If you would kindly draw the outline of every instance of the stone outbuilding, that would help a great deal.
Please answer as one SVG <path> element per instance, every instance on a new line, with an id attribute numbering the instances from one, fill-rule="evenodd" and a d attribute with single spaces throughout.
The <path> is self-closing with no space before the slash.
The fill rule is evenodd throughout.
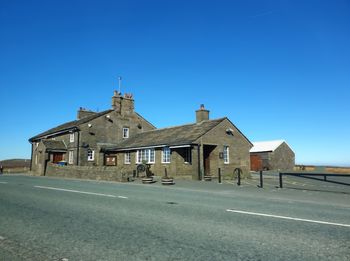
<path id="1" fill-rule="evenodd" d="M 250 151 L 251 169 L 252 171 L 269 170 L 293 170 L 295 163 L 295 154 L 288 144 L 283 140 L 275 140 L 273 141 L 267 141 L 253 142 L 253 146 Z"/>

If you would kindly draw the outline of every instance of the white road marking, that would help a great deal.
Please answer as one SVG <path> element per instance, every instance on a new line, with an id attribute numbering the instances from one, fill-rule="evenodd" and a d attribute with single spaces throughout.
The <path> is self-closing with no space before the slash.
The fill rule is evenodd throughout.
<path id="1" fill-rule="evenodd" d="M 350 227 L 350 225 L 348 224 L 335 223 L 331 222 L 321 221 L 305 219 L 300 218 L 296 218 L 285 216 L 274 215 L 268 214 L 259 213 L 243 211 L 230 209 L 226 209 L 227 212 L 231 212 L 235 213 L 251 215 L 269 217 L 283 219 L 298 221 L 308 222 L 321 224 L 339 226 L 346 227 Z"/>
<path id="2" fill-rule="evenodd" d="M 122 196 L 118 196 L 118 198 L 124 199 L 128 199 L 128 197 Z"/>
<path id="3" fill-rule="evenodd" d="M 8 182 L 0 182 L 0 184 L 8 184 Z"/>
<path id="4" fill-rule="evenodd" d="M 91 195 L 102 196 L 115 198 L 118 196 L 107 194 L 96 193 L 90 192 L 80 191 L 76 190 L 72 190 L 60 188 L 51 187 L 41 186 L 35 186 L 33 187 L 44 189 L 54 190 L 61 191 L 76 193 L 87 194 Z"/>
<path id="5" fill-rule="evenodd" d="M 5 240 L 5 237 L 0 236 L 0 240 Z"/>

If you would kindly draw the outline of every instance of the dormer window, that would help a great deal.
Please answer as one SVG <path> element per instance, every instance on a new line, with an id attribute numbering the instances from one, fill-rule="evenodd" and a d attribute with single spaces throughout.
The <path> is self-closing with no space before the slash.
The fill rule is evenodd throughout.
<path id="1" fill-rule="evenodd" d="M 126 138 L 124 139 L 129 138 L 129 128 L 125 127 L 123 129 L 123 138 Z"/>

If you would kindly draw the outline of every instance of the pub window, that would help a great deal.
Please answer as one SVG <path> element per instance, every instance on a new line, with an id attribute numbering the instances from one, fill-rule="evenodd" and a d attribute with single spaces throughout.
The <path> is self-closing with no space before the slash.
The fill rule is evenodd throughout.
<path id="1" fill-rule="evenodd" d="M 124 158 L 125 156 L 124 160 L 125 165 L 126 164 L 130 164 L 131 162 L 131 156 L 130 152 L 125 152 L 124 156 L 125 154 Z"/>
<path id="2" fill-rule="evenodd" d="M 123 138 L 129 138 L 129 128 L 125 127 L 124 129 L 123 127 Z"/>
<path id="3" fill-rule="evenodd" d="M 170 157 L 171 154 L 170 149 L 169 147 L 164 147 L 162 151 L 162 163 L 170 163 L 171 160 Z"/>
<path id="4" fill-rule="evenodd" d="M 147 149 L 137 150 L 136 157 L 136 163 L 141 163 L 145 161 L 147 163 L 155 163 L 155 152 L 154 148 L 150 148 L 152 149 Z"/>
<path id="5" fill-rule="evenodd" d="M 227 164 L 229 164 L 229 146 L 224 146 L 223 155 L 224 159 L 224 163 Z"/>
<path id="6" fill-rule="evenodd" d="M 88 161 L 94 161 L 94 150 L 89 149 L 87 153 L 88 157 L 87 156 Z"/>

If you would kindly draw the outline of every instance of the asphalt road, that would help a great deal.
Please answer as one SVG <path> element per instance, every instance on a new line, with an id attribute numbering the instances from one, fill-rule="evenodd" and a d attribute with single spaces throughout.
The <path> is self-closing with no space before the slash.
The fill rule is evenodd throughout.
<path id="1" fill-rule="evenodd" d="M 350 260 L 350 187 L 345 187 L 340 193 L 315 190 L 279 189 L 273 186 L 262 189 L 252 186 L 244 185 L 240 187 L 230 184 L 218 184 L 214 182 L 201 182 L 177 181 L 176 185 L 169 187 L 162 186 L 158 183 L 147 185 L 136 183 L 116 183 L 23 176 L 0 176 L 0 260 Z"/>

